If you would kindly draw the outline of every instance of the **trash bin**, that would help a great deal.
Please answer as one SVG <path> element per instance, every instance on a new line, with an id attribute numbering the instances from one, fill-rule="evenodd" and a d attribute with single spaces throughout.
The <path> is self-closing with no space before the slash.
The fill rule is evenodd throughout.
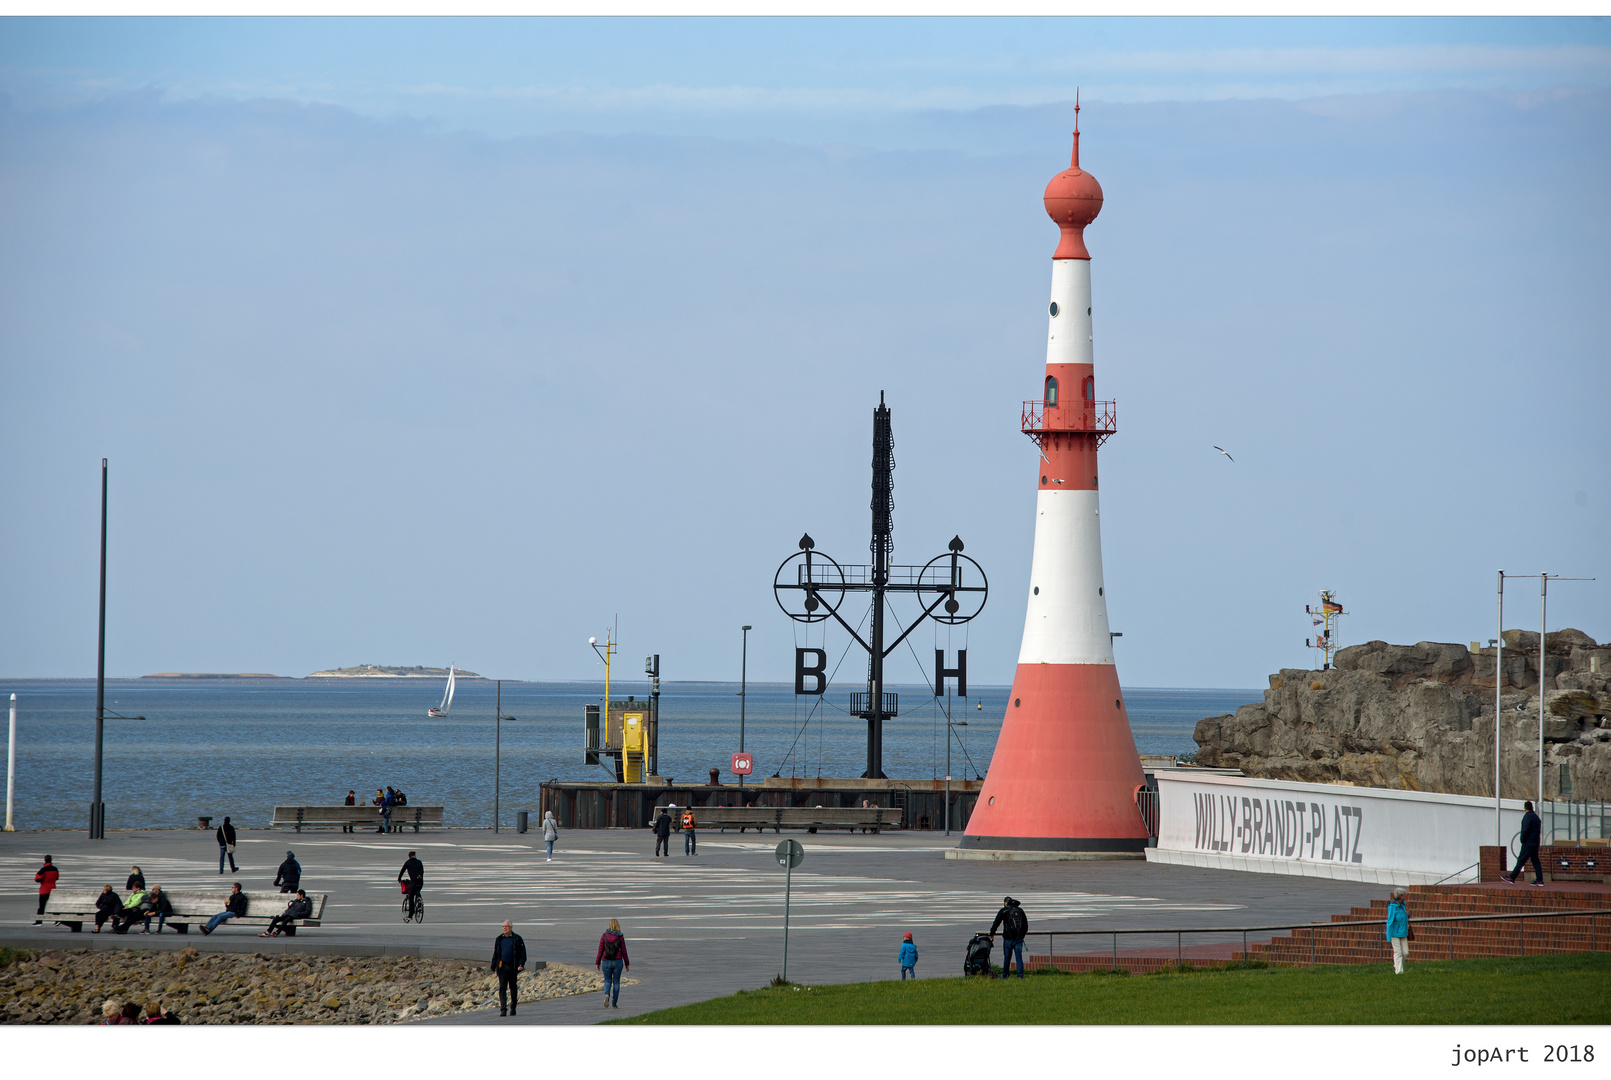
<path id="1" fill-rule="evenodd" d="M 528 828 L 528 811 L 519 811 L 517 814 L 517 832 L 523 834 L 527 832 Z"/>

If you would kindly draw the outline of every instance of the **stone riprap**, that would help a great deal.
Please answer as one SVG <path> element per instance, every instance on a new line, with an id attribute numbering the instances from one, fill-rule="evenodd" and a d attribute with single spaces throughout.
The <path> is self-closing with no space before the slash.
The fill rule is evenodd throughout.
<path id="1" fill-rule="evenodd" d="M 179 952 L 58 950 L 19 954 L 0 971 L 0 1024 L 99 1024 L 106 1000 L 162 1003 L 187 1024 L 388 1024 L 483 1009 L 497 1005 L 497 980 L 484 963 L 445 959 L 201 953 L 189 948 Z M 601 990 L 603 978 L 594 970 L 550 964 L 545 970 L 521 975 L 519 990 L 522 1003 Z"/>
<path id="2" fill-rule="evenodd" d="M 1375 641 L 1339 650 L 1331 671 L 1284 669 L 1271 677 L 1263 702 L 1198 722 L 1194 734 L 1199 765 L 1238 768 L 1249 776 L 1311 782 L 1344 782 L 1370 786 L 1481 796 L 1492 796 L 1496 649 L 1428 642 L 1407 646 Z M 1503 671 L 1499 671 L 1503 796 L 1522 799 L 1534 795 L 1538 753 L 1539 693 L 1543 692 L 1546 797 L 1560 797 L 1560 765 L 1568 764 L 1572 799 L 1609 799 L 1611 790 L 1611 651 L 1577 629 L 1547 635 L 1545 665 L 1540 678 L 1537 632 L 1511 630 L 1504 633 Z"/>

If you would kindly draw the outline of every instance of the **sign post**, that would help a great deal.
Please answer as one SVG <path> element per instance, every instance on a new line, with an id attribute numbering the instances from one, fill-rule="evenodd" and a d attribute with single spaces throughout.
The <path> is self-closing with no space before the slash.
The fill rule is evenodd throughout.
<path id="1" fill-rule="evenodd" d="M 790 895 L 792 879 L 792 869 L 802 863 L 804 858 L 803 846 L 797 840 L 787 839 L 779 843 L 775 851 L 775 856 L 779 864 L 785 868 L 786 874 L 783 954 L 781 978 L 783 982 L 787 983 L 787 965 L 788 933 L 790 906 Z"/>
<path id="2" fill-rule="evenodd" d="M 731 760 L 731 772 L 741 777 L 750 774 L 753 769 L 753 757 L 747 753 L 740 751 L 733 754 Z"/>

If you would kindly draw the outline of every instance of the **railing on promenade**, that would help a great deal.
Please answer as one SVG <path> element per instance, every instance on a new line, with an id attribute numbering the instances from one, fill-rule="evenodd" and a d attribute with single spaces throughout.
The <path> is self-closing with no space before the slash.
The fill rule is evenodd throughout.
<path id="1" fill-rule="evenodd" d="M 1355 927 L 1385 927 L 1386 919 L 1367 919 L 1320 923 L 1278 924 L 1243 927 L 1219 927 L 1030 931 L 1029 938 L 1048 938 L 1047 955 L 1055 960 L 1055 939 L 1059 937 L 1111 937 L 1112 966 L 1118 967 L 1118 940 L 1120 936 L 1177 936 L 1176 967 L 1184 966 L 1184 936 L 1189 935 L 1213 935 L 1221 939 L 1214 944 L 1241 937 L 1243 962 L 1248 959 L 1249 935 L 1288 931 L 1308 931 L 1309 963 L 1315 965 L 1317 932 Z M 1454 959 L 1454 924 L 1518 920 L 1517 953 L 1508 955 L 1521 955 L 1526 946 L 1525 920 L 1576 918 L 1589 920 L 1591 953 L 1599 951 L 1598 917 L 1611 915 L 1611 908 L 1595 909 L 1410 918 L 1411 927 L 1446 923 L 1449 958 Z M 1090 956 L 1099 954 L 1085 952 L 1062 955 Z M 1382 948 L 1387 948 L 1384 934 Z"/>

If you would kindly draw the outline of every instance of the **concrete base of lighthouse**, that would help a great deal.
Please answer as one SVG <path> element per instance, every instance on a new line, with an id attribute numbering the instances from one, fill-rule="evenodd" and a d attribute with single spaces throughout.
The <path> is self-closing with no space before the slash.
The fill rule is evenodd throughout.
<path id="1" fill-rule="evenodd" d="M 944 857 L 949 860 L 1005 862 L 1060 861 L 1145 860 L 1144 850 L 1130 851 L 1062 851 L 1050 850 L 959 848 L 945 850 Z"/>

